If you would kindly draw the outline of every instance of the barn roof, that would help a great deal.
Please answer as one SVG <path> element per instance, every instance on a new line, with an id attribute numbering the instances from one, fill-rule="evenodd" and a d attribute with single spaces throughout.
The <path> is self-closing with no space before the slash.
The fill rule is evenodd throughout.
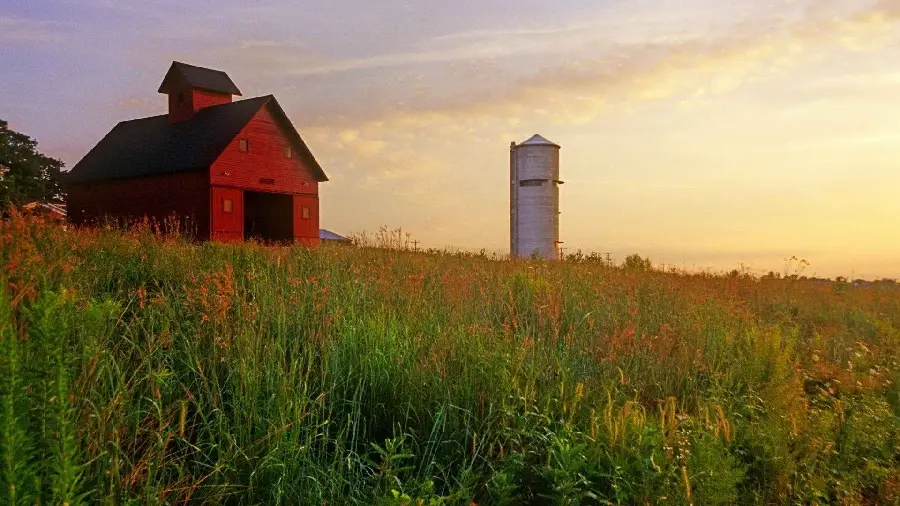
<path id="1" fill-rule="evenodd" d="M 200 109 L 190 120 L 173 123 L 164 115 L 122 122 L 117 125 L 80 161 L 65 176 L 65 183 L 72 184 L 148 176 L 208 168 L 258 111 L 263 107 L 268 106 L 318 181 L 327 181 L 327 176 L 297 132 L 274 97 L 270 95 Z"/>
<path id="2" fill-rule="evenodd" d="M 241 96 L 240 91 L 226 73 L 222 71 L 187 64 L 175 61 L 171 65 L 158 91 L 160 93 L 169 93 L 175 83 L 185 83 L 194 88 L 215 92 Z"/>

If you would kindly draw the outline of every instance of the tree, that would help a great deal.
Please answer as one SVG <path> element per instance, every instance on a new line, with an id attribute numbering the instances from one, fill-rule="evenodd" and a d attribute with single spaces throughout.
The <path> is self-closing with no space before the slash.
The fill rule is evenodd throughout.
<path id="1" fill-rule="evenodd" d="M 652 268 L 652 264 L 649 258 L 644 258 L 637 254 L 632 254 L 627 256 L 623 264 L 626 269 L 644 271 L 650 271 Z"/>
<path id="2" fill-rule="evenodd" d="M 5 209 L 10 205 L 20 205 L 30 201 L 53 202 L 61 202 L 64 197 L 60 184 L 61 172 L 64 165 L 61 161 L 41 154 L 37 149 L 37 142 L 28 136 L 9 129 L 6 121 L 0 120 L 0 209 Z"/>

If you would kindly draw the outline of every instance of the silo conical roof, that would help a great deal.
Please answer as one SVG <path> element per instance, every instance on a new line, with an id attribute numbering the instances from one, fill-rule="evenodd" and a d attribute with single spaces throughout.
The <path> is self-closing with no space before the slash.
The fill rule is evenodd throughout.
<path id="1" fill-rule="evenodd" d="M 535 135 L 520 144 L 520 146 L 529 145 L 545 145 L 550 146 L 561 147 L 557 144 L 552 142 L 538 134 Z"/>

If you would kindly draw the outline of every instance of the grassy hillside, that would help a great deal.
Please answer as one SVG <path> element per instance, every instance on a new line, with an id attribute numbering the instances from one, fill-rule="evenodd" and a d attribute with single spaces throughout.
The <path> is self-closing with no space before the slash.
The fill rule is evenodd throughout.
<path id="1" fill-rule="evenodd" d="M 590 260 L 561 263 L 495 261 L 475 256 L 431 255 L 385 250 L 322 247 L 316 250 L 194 244 L 141 231 L 70 231 L 16 218 L 0 226 L 0 442 L 0 504 L 183 504 L 490 504 L 896 504 L 900 499 L 900 363 L 900 292 L 890 286 L 863 287 L 735 276 L 683 275 L 614 267 Z"/>

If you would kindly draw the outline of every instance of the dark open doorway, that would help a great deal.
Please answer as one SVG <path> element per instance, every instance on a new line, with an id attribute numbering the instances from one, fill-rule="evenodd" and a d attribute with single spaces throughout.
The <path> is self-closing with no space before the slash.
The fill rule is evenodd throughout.
<path id="1" fill-rule="evenodd" d="M 244 231 L 245 239 L 254 239 L 266 242 L 293 241 L 292 197 L 289 195 L 244 191 Z"/>

